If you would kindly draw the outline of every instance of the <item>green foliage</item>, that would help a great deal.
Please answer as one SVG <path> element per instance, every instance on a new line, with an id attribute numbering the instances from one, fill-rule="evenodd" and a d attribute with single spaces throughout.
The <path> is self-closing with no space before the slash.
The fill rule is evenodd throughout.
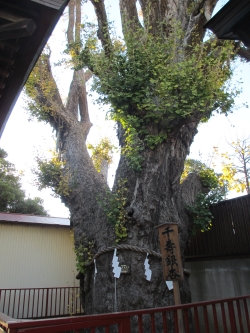
<path id="1" fill-rule="evenodd" d="M 4 149 L 0 148 L 0 158 L 2 159 L 2 163 L 5 162 L 6 162 L 7 165 L 8 163 L 11 164 L 8 162 L 3 160 L 6 158 L 7 158 L 8 154 L 7 153 Z"/>
<path id="2" fill-rule="evenodd" d="M 17 213 L 30 214 L 47 216 L 48 214 L 43 207 L 43 200 L 37 197 L 33 199 L 29 198 L 25 199 L 25 192 L 21 188 L 21 178 L 16 169 L 14 165 L 6 160 L 7 154 L 4 150 L 0 148 L 0 211 L 4 212 Z"/>
<path id="3" fill-rule="evenodd" d="M 115 43 L 109 59 L 104 53 L 101 47 L 93 36 L 93 30 L 91 30 L 82 50 L 75 60 L 79 67 L 87 66 L 93 70 L 95 74 L 93 89 L 99 94 L 99 102 L 111 105 L 110 117 L 121 123 L 124 130 L 126 144 L 121 153 L 126 155 L 131 166 L 135 169 L 140 169 L 143 159 L 142 152 L 147 148 L 153 149 L 157 145 L 163 142 L 179 122 L 192 117 L 199 120 L 207 120 L 211 115 L 212 111 L 227 113 L 232 107 L 234 94 L 225 91 L 225 83 L 232 74 L 227 61 L 232 55 L 232 46 L 228 41 L 220 48 L 216 47 L 216 41 L 211 40 L 206 43 L 187 46 L 183 45 L 183 33 L 176 23 L 170 29 L 169 37 L 156 36 L 145 30 L 132 31 L 128 28 L 125 38 L 126 44 L 120 41 Z"/>
<path id="4" fill-rule="evenodd" d="M 46 188 L 50 188 L 54 193 L 56 197 L 58 196 L 65 197 L 69 196 L 70 192 L 71 192 L 69 184 L 69 180 L 70 176 L 68 169 L 65 164 L 65 162 L 61 161 L 59 155 L 54 151 L 51 159 L 45 159 L 37 158 L 38 170 L 33 171 L 36 174 L 37 178 L 38 187 L 41 189 Z"/>
<path id="5" fill-rule="evenodd" d="M 92 262 L 93 257 L 94 243 L 94 241 L 90 241 L 86 243 L 88 244 L 83 244 L 81 243 L 76 247 L 74 249 L 76 256 L 76 267 L 78 271 L 84 274 L 86 270 L 86 265 L 88 265 L 91 260 Z"/>
<path id="6" fill-rule="evenodd" d="M 184 170 L 181 177 L 181 182 L 191 173 L 196 173 L 200 176 L 203 186 L 207 187 L 210 190 L 218 187 L 220 184 L 219 176 L 215 174 L 214 170 L 206 166 L 206 164 L 194 159 L 186 159 L 184 166 Z"/>
<path id="7" fill-rule="evenodd" d="M 127 235 L 127 231 L 126 227 L 127 217 L 126 206 L 127 200 L 126 195 L 127 191 L 126 184 L 127 180 L 120 180 L 118 184 L 118 189 L 115 194 L 107 190 L 105 198 L 99 198 L 99 203 L 106 215 L 109 223 L 114 227 L 116 236 L 116 243 L 126 239 Z"/>
<path id="8" fill-rule="evenodd" d="M 185 162 L 184 169 L 181 179 L 182 183 L 189 173 L 197 173 L 200 177 L 203 186 L 207 188 L 206 193 L 200 192 L 197 196 L 193 205 L 191 206 L 186 206 L 192 218 L 192 233 L 195 234 L 199 230 L 203 231 L 202 232 L 210 230 L 212 224 L 211 222 L 213 217 L 210 211 L 210 206 L 217 203 L 222 200 L 225 194 L 226 188 L 220 178 L 221 175 L 215 174 L 214 170 L 206 166 L 206 164 L 199 161 L 191 159 L 187 159 Z"/>
<path id="9" fill-rule="evenodd" d="M 220 180 L 219 176 L 215 174 L 214 170 L 210 168 L 203 168 L 205 169 L 201 170 L 199 174 L 203 185 L 208 188 L 210 189 L 214 189 L 219 187 L 220 185 Z"/>
<path id="10" fill-rule="evenodd" d="M 113 161 L 113 152 L 115 148 L 115 146 L 111 144 L 110 140 L 107 138 L 103 138 L 96 146 L 89 144 L 88 143 L 87 148 L 91 150 L 92 154 L 91 158 L 95 167 L 98 172 L 101 172 L 102 162 L 104 160 L 106 160 L 109 166 Z"/>
<path id="11" fill-rule="evenodd" d="M 21 182 L 20 177 L 17 172 L 13 164 L 6 160 L 7 154 L 3 149 L 0 149 L 0 211 L 12 211 L 13 207 L 15 207 L 18 202 L 24 199 L 24 193 L 21 188 Z"/>
<path id="12" fill-rule="evenodd" d="M 49 118 L 54 116 L 54 106 L 51 100 L 51 96 L 57 93 L 57 88 L 55 83 L 50 74 L 51 71 L 49 61 L 50 54 L 50 49 L 46 49 L 41 55 L 37 63 L 33 69 L 25 86 L 25 91 L 27 98 L 27 108 L 32 119 L 33 118 L 38 119 L 38 121 L 43 121 L 49 124 Z M 44 95 L 45 99 L 40 96 Z"/>
<path id="13" fill-rule="evenodd" d="M 45 210 L 43 206 L 43 201 L 41 198 L 37 197 L 36 197 L 32 199 L 30 198 L 25 199 L 18 202 L 17 203 L 15 207 L 15 210 L 12 210 L 12 212 L 25 214 L 36 215 L 44 216 L 48 216 L 48 214 Z"/>
<path id="14" fill-rule="evenodd" d="M 192 218 L 192 235 L 196 234 L 199 230 L 203 232 L 210 230 L 212 226 L 212 220 L 213 216 L 210 210 L 210 206 L 219 202 L 223 199 L 223 197 L 222 192 L 218 189 L 212 189 L 208 194 L 204 193 L 199 193 L 196 198 L 194 205 L 190 206 L 186 206 Z"/>

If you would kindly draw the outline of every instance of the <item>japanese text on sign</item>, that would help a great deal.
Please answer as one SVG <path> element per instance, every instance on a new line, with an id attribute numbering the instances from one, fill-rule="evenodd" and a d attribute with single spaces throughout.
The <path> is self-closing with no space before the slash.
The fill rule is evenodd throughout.
<path id="1" fill-rule="evenodd" d="M 158 227 L 162 258 L 163 268 L 164 279 L 167 281 L 174 280 L 179 280 L 183 279 L 183 275 L 182 264 L 179 245 L 178 232 L 178 228 L 176 224 L 163 224 Z"/>

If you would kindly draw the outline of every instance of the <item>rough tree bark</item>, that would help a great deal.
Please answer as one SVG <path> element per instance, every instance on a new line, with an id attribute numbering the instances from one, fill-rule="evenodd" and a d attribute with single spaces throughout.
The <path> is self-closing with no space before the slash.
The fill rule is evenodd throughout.
<path id="1" fill-rule="evenodd" d="M 188 119 L 183 123 L 177 123 L 169 138 L 163 143 L 157 146 L 153 151 L 149 149 L 144 152 L 144 161 L 142 169 L 139 173 L 132 170 L 128 165 L 125 157 L 121 156 L 115 180 L 114 191 L 118 188 L 119 179 L 127 179 L 127 221 L 128 237 L 125 243 L 145 248 L 159 252 L 159 246 L 156 225 L 167 222 L 177 222 L 180 227 L 180 246 L 183 254 L 188 237 L 189 218 L 185 209 L 185 203 L 192 203 L 200 189 L 200 182 L 193 190 L 188 197 L 183 193 L 188 192 L 189 185 L 195 184 L 191 178 L 185 182 L 185 191 L 183 192 L 180 183 L 180 178 L 189 149 L 197 130 L 200 119 Z M 131 264 L 132 270 L 131 275 L 122 275 L 116 282 L 118 311 L 168 305 L 173 304 L 173 292 L 169 291 L 162 277 L 162 269 L 160 260 L 151 256 L 150 263 L 152 270 L 152 278 L 150 282 L 146 281 L 144 267 L 145 255 L 129 251 L 120 251 L 118 261 Z M 182 22 L 182 27 L 186 33 L 184 39 L 186 44 L 190 43 L 193 37 L 198 38 L 200 43 L 204 36 L 203 26 L 211 15 L 217 1 L 198 1 L 190 13 L 191 1 L 146 1 L 139 1 L 144 17 L 149 17 L 149 21 L 145 21 L 145 28 L 157 36 L 158 31 L 158 22 L 174 18 Z M 114 279 L 111 272 L 111 255 L 103 255 L 97 262 L 97 279 L 93 288 L 86 293 L 87 311 L 93 312 L 112 311 L 114 307 Z M 138 17 L 136 6 L 136 1 L 120 0 L 120 7 L 124 34 L 128 28 L 127 21 L 132 29 L 142 27 Z M 91 1 L 96 11 L 100 32 L 106 25 L 104 11 L 104 0 L 97 1 Z M 187 279 L 181 283 L 181 296 L 183 303 L 191 300 Z M 98 35 L 108 58 L 107 46 L 111 42 L 107 33 Z M 123 130 L 119 127 L 118 136 L 120 140 L 120 147 L 124 146 Z M 149 4 L 151 10 L 149 16 L 147 12 Z"/>
<path id="2" fill-rule="evenodd" d="M 126 203 L 128 238 L 122 243 L 160 252 L 156 226 L 162 223 L 171 222 L 178 223 L 180 232 L 180 242 L 182 254 L 189 237 L 188 229 L 190 225 L 189 217 L 185 209 L 185 203 L 191 204 L 201 189 L 199 181 L 192 176 L 181 186 L 180 179 L 185 161 L 202 115 L 177 121 L 168 138 L 153 150 L 148 148 L 143 153 L 144 161 L 140 172 L 133 171 L 128 165 L 125 157 L 121 156 L 117 172 L 113 192 L 117 191 L 119 179 L 126 179 L 127 194 Z M 71 193 L 63 199 L 71 212 L 71 223 L 74 230 L 76 246 L 81 242 L 86 245 L 90 242 L 94 243 L 93 254 L 115 243 L 115 231 L 108 222 L 102 207 L 98 202 L 100 197 L 105 197 L 107 186 L 101 174 L 96 172 L 87 151 L 85 143 L 91 124 L 89 118 L 85 84 L 91 76 L 91 71 L 78 70 L 74 72 L 66 105 L 63 104 L 57 88 L 51 96 L 46 96 L 36 83 L 37 97 L 51 108 L 49 123 L 57 130 L 62 156 L 68 166 L 71 177 Z M 144 263 L 146 254 L 122 249 L 119 253 L 119 261 L 131 265 L 131 275 L 123 275 L 115 281 L 112 271 L 112 252 L 101 255 L 96 261 L 97 274 L 94 282 L 94 268 L 90 267 L 85 274 L 80 276 L 83 289 L 83 300 L 86 313 L 112 312 L 116 303 L 118 311 L 170 305 L 173 304 L 173 292 L 169 291 L 163 279 L 161 260 L 150 255 L 150 264 L 152 271 L 152 278 L 150 282 L 145 279 Z M 185 0 L 139 0 L 144 17 L 148 17 L 144 27 L 157 36 L 159 23 L 174 18 L 181 22 L 185 33 L 184 46 L 195 40 L 200 43 L 204 36 L 203 26 L 210 17 L 218 0 L 202 0 L 194 2 Z M 90 0 L 95 10 L 99 27 L 97 34 L 108 58 L 112 47 L 112 42 L 107 29 L 108 24 L 104 0 Z M 69 24 L 67 33 L 68 43 L 73 43 L 79 39 L 80 19 L 80 0 L 71 0 L 69 7 Z M 129 21 L 132 27 L 142 27 L 136 8 L 136 0 L 120 0 L 120 6 L 124 33 L 127 28 L 125 23 Z M 181 284 L 181 294 L 182 302 L 189 302 L 191 298 L 187 278 Z M 48 55 L 43 62 L 43 71 L 47 73 L 51 82 L 56 86 L 50 67 Z M 118 125 L 118 134 L 120 145 L 124 145 L 123 131 Z M 151 10 L 149 16 L 147 12 L 149 4 Z"/>

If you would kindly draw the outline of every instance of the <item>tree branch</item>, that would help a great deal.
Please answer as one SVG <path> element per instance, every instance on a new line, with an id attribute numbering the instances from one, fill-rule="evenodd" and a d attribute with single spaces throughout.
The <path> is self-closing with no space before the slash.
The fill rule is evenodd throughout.
<path id="1" fill-rule="evenodd" d="M 66 107 L 67 111 L 71 113 L 75 119 L 76 120 L 78 120 L 78 95 L 77 90 L 78 86 L 77 77 L 77 73 L 75 70 L 73 76 L 70 86 L 67 101 Z"/>
<path id="2" fill-rule="evenodd" d="M 185 31 L 185 44 L 188 45 L 193 44 L 191 43 L 196 43 L 196 40 L 201 40 L 204 38 L 205 32 L 207 30 L 203 29 L 203 27 L 206 22 L 210 19 L 213 11 L 218 1 L 219 0 L 199 0 L 201 1 L 197 1 L 195 5 L 193 5 L 191 13 L 188 20 L 187 24 L 184 29 Z"/>
<path id="3" fill-rule="evenodd" d="M 86 82 L 90 79 L 92 75 L 91 71 L 87 71 L 85 74 L 82 69 L 78 71 L 75 71 L 73 77 L 70 87 L 66 108 L 68 112 L 70 112 L 73 116 L 75 120 L 86 124 L 90 129 L 91 126 L 89 116 L 87 98 L 86 86 Z M 80 120 L 79 118 L 78 120 L 79 116 L 80 114 Z"/>
<path id="4" fill-rule="evenodd" d="M 240 57 L 241 59 L 247 61 L 245 62 L 250 62 L 250 48 L 240 47 L 239 47 L 237 51 L 237 53 Z"/>
<path id="5" fill-rule="evenodd" d="M 50 55 L 43 54 L 42 58 L 40 58 L 37 65 L 37 69 L 39 70 L 40 74 L 37 79 L 34 83 L 34 87 L 37 93 L 36 99 L 42 104 L 43 103 L 49 111 L 52 118 L 57 116 L 67 123 L 69 120 L 64 106 L 56 83 L 51 70 L 50 59 Z M 46 83 L 46 88 L 45 86 Z"/>
<path id="6" fill-rule="evenodd" d="M 159 27 L 159 22 L 162 21 L 161 18 L 161 10 L 160 6 L 159 1 L 145 0 L 139 0 L 140 5 L 143 13 L 143 18 L 145 27 L 152 33 L 156 35 Z M 165 3 L 167 1 L 165 0 L 161 2 Z"/>
<path id="7" fill-rule="evenodd" d="M 201 179 L 199 175 L 195 173 L 190 173 L 180 186 L 181 190 L 182 198 L 185 204 L 186 205 L 190 206 L 194 205 L 198 193 L 204 193 L 208 192 L 208 189 L 204 187 L 204 186 L 201 181 Z"/>
<path id="8" fill-rule="evenodd" d="M 112 48 L 112 45 L 109 33 L 107 16 L 104 3 L 104 0 L 100 0 L 96 1 L 97 0 L 91 0 L 91 2 L 94 7 L 96 14 L 98 22 L 98 26 L 99 28 L 97 32 L 97 35 L 101 42 L 104 49 L 106 55 L 109 56 Z"/>
<path id="9" fill-rule="evenodd" d="M 78 94 L 79 98 L 78 98 L 80 117 L 81 118 L 80 121 L 82 122 L 89 123 L 89 126 L 91 126 L 88 109 L 87 95 L 86 88 L 86 79 L 88 75 L 88 73 L 84 73 L 83 71 L 78 71 L 77 74 L 78 90 Z"/>
<path id="10" fill-rule="evenodd" d="M 68 44 L 70 44 L 74 42 L 74 37 L 73 33 L 75 24 L 75 17 L 74 13 L 75 9 L 75 0 L 71 0 L 69 3 L 68 8 L 68 23 L 67 34 L 67 38 Z"/>
<path id="11" fill-rule="evenodd" d="M 88 70 L 84 73 L 85 79 L 85 83 L 87 83 L 92 76 L 93 75 L 91 71 L 92 70 Z"/>
<path id="12" fill-rule="evenodd" d="M 128 27 L 129 25 L 129 29 L 136 30 L 139 28 L 142 28 L 142 24 L 141 26 L 138 16 L 136 5 L 136 0 L 120 0 L 120 10 L 122 22 L 122 28 L 124 36 L 126 34 L 126 30 Z"/>
<path id="13" fill-rule="evenodd" d="M 76 6 L 75 23 L 75 42 L 80 42 L 80 36 L 81 20 L 81 1 L 76 1 Z"/>
<path id="14" fill-rule="evenodd" d="M 89 131 L 91 125 L 89 117 L 87 97 L 86 86 L 86 82 L 90 79 L 92 75 L 92 71 L 83 72 L 83 69 L 78 71 L 74 71 L 73 78 L 70 87 L 66 107 L 67 111 L 72 115 L 75 121 L 85 123 L 85 139 Z M 81 14 L 81 5 L 80 1 L 71 0 L 70 5 L 71 10 L 69 12 L 69 19 L 70 23 L 68 26 L 67 36 L 70 38 L 69 42 L 76 42 L 80 41 Z"/>
<path id="15" fill-rule="evenodd" d="M 207 21 L 211 19 L 211 16 L 214 9 L 218 1 L 219 0 L 206 0 L 204 4 L 204 15 Z"/>

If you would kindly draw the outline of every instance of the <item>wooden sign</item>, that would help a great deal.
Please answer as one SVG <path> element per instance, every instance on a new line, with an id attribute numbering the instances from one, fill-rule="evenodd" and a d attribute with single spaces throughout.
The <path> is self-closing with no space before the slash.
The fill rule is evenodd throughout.
<path id="1" fill-rule="evenodd" d="M 178 228 L 177 224 L 171 223 L 167 223 L 157 226 L 159 234 L 159 238 L 162 258 L 163 269 L 164 281 L 177 281 L 183 279 L 183 272 L 181 256 L 179 244 L 178 232 Z"/>

